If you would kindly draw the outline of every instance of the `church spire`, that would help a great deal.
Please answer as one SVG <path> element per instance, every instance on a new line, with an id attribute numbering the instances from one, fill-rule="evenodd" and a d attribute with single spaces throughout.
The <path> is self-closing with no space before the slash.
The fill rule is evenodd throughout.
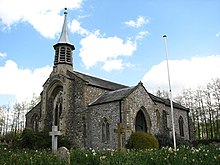
<path id="1" fill-rule="evenodd" d="M 71 44 L 69 38 L 68 34 L 67 19 L 67 8 L 65 8 L 64 15 L 64 21 L 61 34 L 59 39 L 57 43 L 53 46 L 55 50 L 54 67 L 55 68 L 60 68 L 60 67 L 64 69 L 64 68 L 68 68 L 68 70 L 72 70 L 72 64 L 73 66 L 72 59 L 72 51 L 76 49 L 75 48 L 74 45 Z"/>
<path id="2" fill-rule="evenodd" d="M 67 10 L 67 9 L 66 7 L 64 13 L 65 17 L 64 15 L 64 21 L 61 34 L 59 39 L 58 42 L 59 43 L 69 43 L 70 44 L 69 38 L 68 35 L 67 18 L 67 13 L 68 15 Z"/>

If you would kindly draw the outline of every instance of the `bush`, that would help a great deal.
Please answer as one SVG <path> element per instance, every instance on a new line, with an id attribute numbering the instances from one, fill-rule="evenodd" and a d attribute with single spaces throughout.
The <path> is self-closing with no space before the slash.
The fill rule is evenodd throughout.
<path id="1" fill-rule="evenodd" d="M 193 146 L 207 145 L 215 143 L 220 143 L 220 139 L 203 139 L 199 140 L 196 140 L 192 142 Z"/>
<path id="2" fill-rule="evenodd" d="M 46 149 L 51 148 L 51 136 L 49 136 L 49 132 L 45 131 L 39 132 L 35 132 L 30 129 L 25 129 L 23 132 L 19 141 L 20 142 L 20 146 L 21 148 L 38 149 Z M 58 137 L 58 147 L 64 146 L 70 149 L 73 145 L 64 135 Z"/>
<path id="3" fill-rule="evenodd" d="M 159 144 L 155 136 L 152 135 L 148 133 L 141 131 L 137 131 L 139 132 L 132 133 L 126 145 L 126 148 L 129 149 L 146 149 L 155 148 L 159 148 Z"/>
<path id="4" fill-rule="evenodd" d="M 184 140 L 186 139 L 180 137 L 176 137 L 176 143 L 178 147 L 183 146 L 187 146 L 192 147 L 192 143 L 188 140 Z"/>
<path id="5" fill-rule="evenodd" d="M 170 137 L 166 135 L 161 134 L 157 134 L 159 135 L 156 135 L 156 137 L 159 143 L 160 148 L 165 147 L 173 147 L 173 138 Z M 176 136 L 176 143 L 177 147 L 184 146 L 192 146 L 192 145 L 189 140 L 186 140 L 180 137 Z"/>
<path id="6" fill-rule="evenodd" d="M 160 148 L 165 147 L 172 147 L 173 146 L 173 142 L 172 138 L 169 137 L 169 136 L 161 134 L 157 134 L 159 135 L 156 135 L 156 137 L 159 143 L 159 146 Z"/>

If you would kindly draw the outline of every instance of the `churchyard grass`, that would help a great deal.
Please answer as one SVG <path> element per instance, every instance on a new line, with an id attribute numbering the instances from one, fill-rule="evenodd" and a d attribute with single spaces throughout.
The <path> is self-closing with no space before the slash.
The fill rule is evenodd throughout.
<path id="1" fill-rule="evenodd" d="M 7 147 L 7 145 L 4 145 L 0 144 L 0 165 L 62 165 L 62 163 L 58 161 L 57 157 L 51 153 L 51 151 L 44 150 L 44 151 L 33 150 L 21 149 L 12 149 Z"/>
<path id="2" fill-rule="evenodd" d="M 113 150 L 101 151 L 97 151 L 93 149 L 87 151 L 75 150 L 70 150 L 71 156 L 71 164 L 74 165 L 142 165 L 140 164 L 147 165 L 215 165 L 220 164 L 220 148 L 215 146 L 209 145 L 211 146 L 201 146 L 196 148 L 192 147 L 180 147 L 175 151 L 171 148 L 153 149 L 138 151 L 122 152 L 118 152 Z M 13 150 L 9 148 L 5 145 L 0 145 L 0 164 L 7 165 L 18 165 L 22 164 L 33 165 L 57 165 L 62 164 L 51 152 L 46 150 L 42 151 L 34 150 L 28 150 L 24 149 L 20 150 Z"/>

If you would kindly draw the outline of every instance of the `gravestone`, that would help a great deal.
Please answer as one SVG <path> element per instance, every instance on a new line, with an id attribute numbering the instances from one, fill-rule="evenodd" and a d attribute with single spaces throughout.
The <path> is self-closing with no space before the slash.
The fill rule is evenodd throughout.
<path id="1" fill-rule="evenodd" d="M 70 165 L 70 154 L 69 150 L 65 147 L 60 147 L 59 149 L 58 147 L 57 153 L 56 153 L 59 160 L 67 165 Z"/>
<path id="2" fill-rule="evenodd" d="M 58 131 L 58 126 L 52 126 L 52 132 L 49 132 L 49 135 L 52 136 L 52 152 L 55 153 L 57 152 L 57 146 L 58 136 L 62 134 L 60 133 L 62 132 Z"/>

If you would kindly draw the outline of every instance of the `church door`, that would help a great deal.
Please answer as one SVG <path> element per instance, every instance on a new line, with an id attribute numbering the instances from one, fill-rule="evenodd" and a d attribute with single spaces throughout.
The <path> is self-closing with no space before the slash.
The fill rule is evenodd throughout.
<path id="1" fill-rule="evenodd" d="M 139 110 L 136 117 L 135 126 L 135 131 L 143 131 L 147 132 L 147 126 L 145 117 L 143 112 L 141 111 L 143 110 Z"/>

